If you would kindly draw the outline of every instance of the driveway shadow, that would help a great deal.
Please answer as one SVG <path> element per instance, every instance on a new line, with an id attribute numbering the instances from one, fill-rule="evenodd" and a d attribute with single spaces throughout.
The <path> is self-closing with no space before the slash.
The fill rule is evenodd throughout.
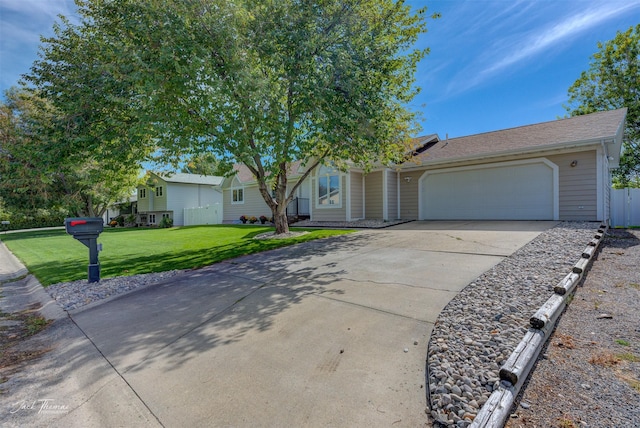
<path id="1" fill-rule="evenodd" d="M 318 240 L 244 257 L 181 273 L 164 282 L 141 289 L 89 309 L 74 311 L 72 318 L 119 371 L 139 371 L 160 358 L 166 371 L 183 366 L 200 353 L 239 341 L 250 331 L 264 332 L 272 328 L 275 317 L 292 306 L 299 304 L 309 296 L 330 293 L 335 296 L 343 291 L 327 287 L 342 271 L 336 267 L 335 257 L 345 257 L 375 239 L 375 235 L 358 233 Z M 327 258 L 326 262 L 306 263 L 312 258 L 316 260 Z M 171 346 L 179 340 L 180 346 Z"/>

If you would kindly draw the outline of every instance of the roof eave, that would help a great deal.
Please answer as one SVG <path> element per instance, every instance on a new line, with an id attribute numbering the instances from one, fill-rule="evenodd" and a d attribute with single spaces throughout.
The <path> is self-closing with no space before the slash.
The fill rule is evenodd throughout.
<path id="1" fill-rule="evenodd" d="M 407 169 L 418 169 L 427 166 L 436 166 L 456 163 L 478 161 L 516 155 L 527 155 L 574 148 L 579 148 L 592 145 L 596 146 L 608 141 L 614 140 L 617 136 L 611 136 L 607 137 L 600 137 L 591 139 L 559 143 L 548 145 L 534 147 L 527 149 L 517 149 L 494 152 L 478 155 L 462 156 L 458 157 L 434 160 L 435 161 L 424 160 L 419 164 L 408 162 L 400 166 L 400 170 Z"/>
<path id="2" fill-rule="evenodd" d="M 611 142 L 613 146 L 607 148 L 609 158 L 613 158 L 609 162 L 609 168 L 618 168 L 620 165 L 620 160 L 622 152 L 622 147 L 625 127 L 627 111 L 625 107 L 623 117 L 618 126 L 616 133 Z"/>

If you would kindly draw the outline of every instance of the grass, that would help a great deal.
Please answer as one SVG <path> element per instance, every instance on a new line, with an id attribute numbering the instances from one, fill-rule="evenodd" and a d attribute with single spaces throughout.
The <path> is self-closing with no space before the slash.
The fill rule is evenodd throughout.
<path id="1" fill-rule="evenodd" d="M 617 357 L 620 360 L 622 360 L 630 362 L 640 362 L 640 357 L 637 356 L 632 353 L 627 352 L 627 353 L 618 354 Z"/>
<path id="2" fill-rule="evenodd" d="M 630 387 L 634 389 L 635 391 L 640 392 L 640 381 L 630 376 L 619 375 L 620 378 L 627 383 Z"/>
<path id="3" fill-rule="evenodd" d="M 25 324 L 26 328 L 27 332 L 26 332 L 28 336 L 34 335 L 46 328 L 51 322 L 43 317 L 38 315 L 33 316 L 26 317 Z"/>
<path id="4" fill-rule="evenodd" d="M 224 260 L 316 239 L 353 232 L 349 230 L 305 229 L 292 229 L 292 231 L 309 231 L 304 235 L 286 239 L 264 240 L 253 239 L 256 235 L 273 230 L 273 227 L 237 225 L 203 226 L 181 227 L 166 229 L 126 228 L 106 228 L 97 241 L 104 247 L 99 256 L 102 278 L 202 267 Z M 1 239 L 7 246 L 26 266 L 44 286 L 87 278 L 88 250 L 83 244 L 75 240 L 63 230 L 47 230 L 2 235 Z"/>
<path id="5" fill-rule="evenodd" d="M 566 417 L 560 417 L 558 421 L 558 427 L 561 428 L 576 428 L 577 426 L 573 420 Z"/>
<path id="6" fill-rule="evenodd" d="M 616 339 L 615 341 L 618 345 L 625 346 L 630 346 L 630 342 L 626 341 L 628 340 L 620 339 Z"/>

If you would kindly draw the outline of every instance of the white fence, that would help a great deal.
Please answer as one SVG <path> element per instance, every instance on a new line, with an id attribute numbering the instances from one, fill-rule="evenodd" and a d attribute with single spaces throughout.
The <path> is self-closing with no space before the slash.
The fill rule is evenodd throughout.
<path id="1" fill-rule="evenodd" d="M 627 188 L 623 189 L 611 189 L 611 226 L 618 227 L 640 226 L 640 188 Z"/>
<path id="2" fill-rule="evenodd" d="M 221 224 L 223 216 L 222 204 L 216 203 L 215 205 L 203 207 L 185 208 L 184 211 L 184 226 L 186 226 L 216 224 Z"/>

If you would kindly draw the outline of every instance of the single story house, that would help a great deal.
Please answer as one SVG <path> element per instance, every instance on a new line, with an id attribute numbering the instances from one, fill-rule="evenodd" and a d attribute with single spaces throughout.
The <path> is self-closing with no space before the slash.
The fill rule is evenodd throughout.
<path id="1" fill-rule="evenodd" d="M 105 225 L 121 216 L 126 217 L 132 214 L 135 216 L 137 213 L 137 190 L 136 193 L 131 196 L 125 201 L 121 201 L 113 204 L 109 206 L 102 216 Z"/>
<path id="2" fill-rule="evenodd" d="M 366 173 L 356 167 L 344 172 L 320 165 L 300 186 L 296 197 L 308 201 L 307 208 L 310 219 L 316 221 L 351 221 L 361 219 L 474 220 L 570 220 L 609 221 L 611 170 L 619 165 L 627 109 L 618 109 L 480 134 L 442 140 L 435 134 L 418 138 L 413 158 L 403 164 L 390 167 L 380 166 Z M 247 168 L 241 165 L 236 167 L 237 173 L 223 182 L 224 222 L 236 222 L 241 215 L 255 216 L 269 215 L 270 211 L 258 191 L 257 183 Z M 289 180 L 294 183 L 304 172 L 304 166 L 294 162 Z"/>
<path id="3" fill-rule="evenodd" d="M 149 176 L 145 183 L 137 187 L 137 223 L 141 225 L 158 225 L 164 217 L 172 218 L 174 226 L 185 226 L 185 209 L 213 207 L 212 214 L 222 218 L 223 208 L 223 200 L 221 187 L 224 177 L 182 173 L 168 174 L 160 174 L 149 172 Z M 213 219 L 209 224 L 214 223 Z"/>

